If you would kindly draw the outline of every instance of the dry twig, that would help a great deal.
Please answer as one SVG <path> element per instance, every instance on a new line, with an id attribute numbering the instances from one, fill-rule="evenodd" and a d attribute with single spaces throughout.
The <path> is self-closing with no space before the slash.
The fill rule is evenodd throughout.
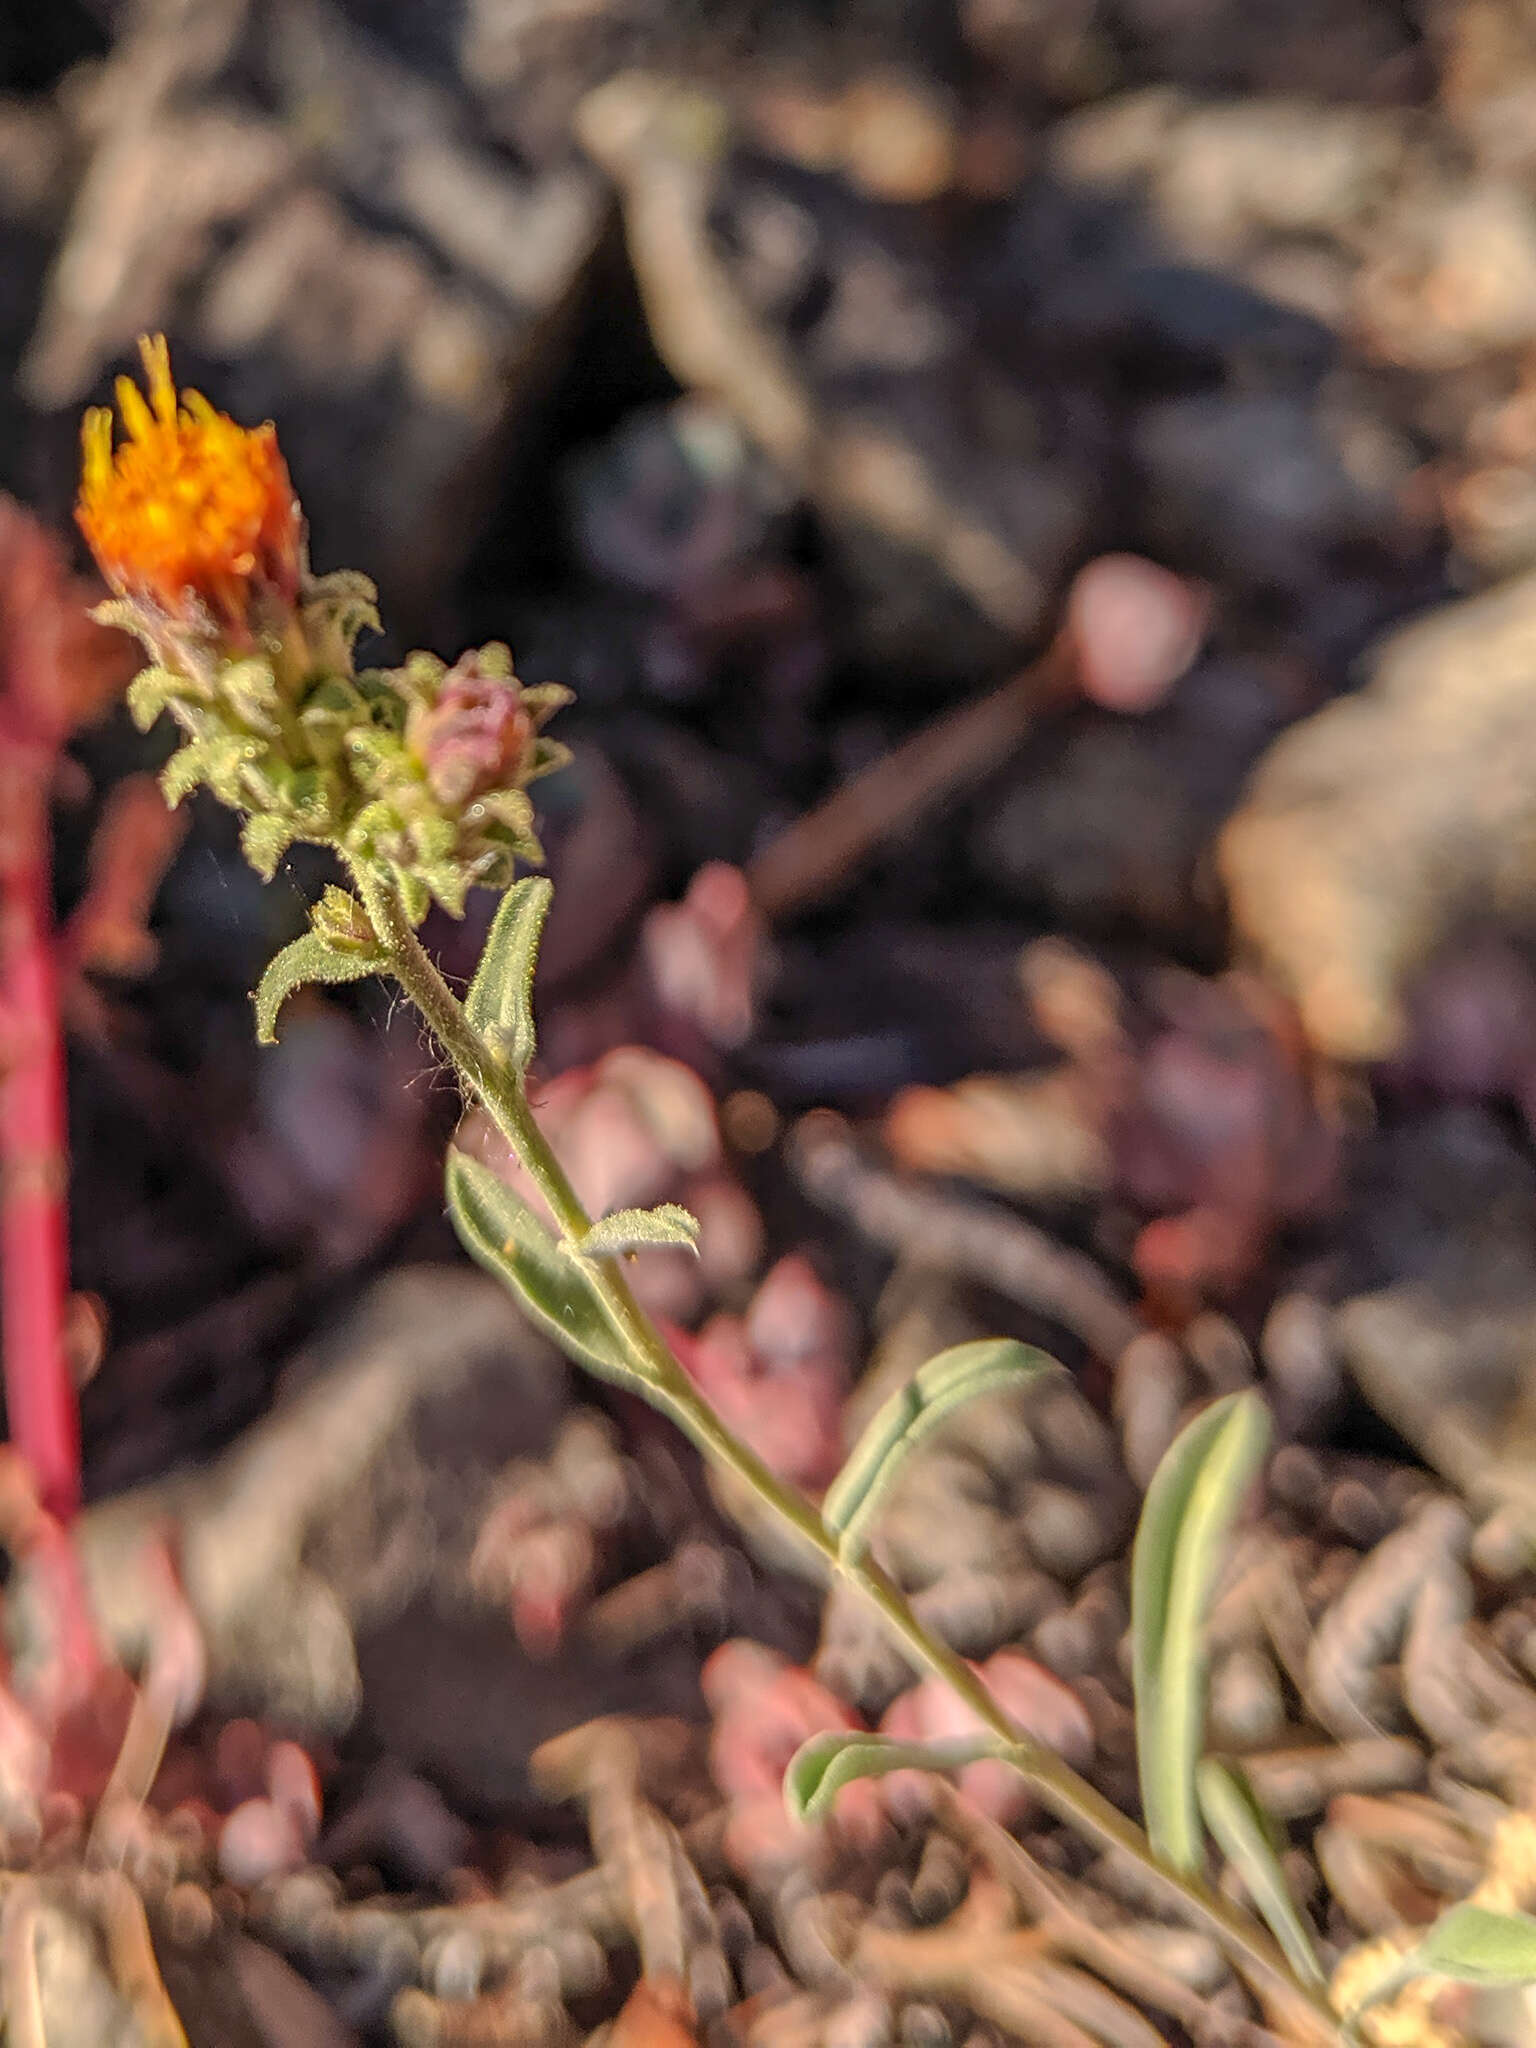
<path id="1" fill-rule="evenodd" d="M 1114 1360 L 1140 1332 L 1142 1326 L 1089 1258 L 1055 1244 L 1045 1233 L 995 1205 L 950 1194 L 871 1165 L 861 1155 L 848 1124 L 830 1111 L 816 1111 L 800 1120 L 791 1136 L 790 1159 L 800 1185 L 820 1204 L 843 1211 L 862 1233 L 902 1255 L 982 1281 L 1031 1309 L 1061 1322 L 1100 1356 Z"/>

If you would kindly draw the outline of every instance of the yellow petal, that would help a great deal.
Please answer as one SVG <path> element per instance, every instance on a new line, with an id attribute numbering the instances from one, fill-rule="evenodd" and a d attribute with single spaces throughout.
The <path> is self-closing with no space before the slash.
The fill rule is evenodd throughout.
<path id="1" fill-rule="evenodd" d="M 139 347 L 151 404 L 155 414 L 164 426 L 173 427 L 176 421 L 177 398 L 170 366 L 168 343 L 164 333 L 140 336 Z"/>
<path id="2" fill-rule="evenodd" d="M 82 445 L 84 482 L 87 489 L 97 489 L 110 480 L 113 467 L 113 417 L 109 408 L 94 407 L 87 410 L 82 422 Z"/>
<path id="3" fill-rule="evenodd" d="M 147 442 L 154 433 L 154 417 L 136 385 L 126 375 L 115 379 L 115 394 L 126 432 L 132 441 Z"/>

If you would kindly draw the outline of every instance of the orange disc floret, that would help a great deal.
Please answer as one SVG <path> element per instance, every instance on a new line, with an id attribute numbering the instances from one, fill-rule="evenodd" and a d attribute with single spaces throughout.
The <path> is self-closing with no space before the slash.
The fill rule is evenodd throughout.
<path id="1" fill-rule="evenodd" d="M 221 622 L 239 631 L 247 627 L 252 594 L 268 590 L 292 604 L 301 576 L 301 526 L 299 510 L 272 424 L 244 429 L 194 391 L 175 392 L 164 336 L 140 339 L 148 400 L 126 376 L 118 379 L 115 392 L 127 438 L 115 449 L 112 409 L 90 409 L 83 423 L 83 474 L 76 517 L 108 583 L 121 597 L 147 599 L 174 617 L 187 617 L 197 600 Z"/>

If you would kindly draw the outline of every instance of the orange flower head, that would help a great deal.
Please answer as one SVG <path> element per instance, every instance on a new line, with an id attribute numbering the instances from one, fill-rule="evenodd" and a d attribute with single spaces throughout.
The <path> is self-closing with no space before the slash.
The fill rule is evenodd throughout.
<path id="1" fill-rule="evenodd" d="M 253 595 L 269 591 L 291 606 L 300 582 L 302 531 L 299 510 L 272 424 L 244 429 L 194 391 L 175 392 L 164 335 L 140 341 L 148 398 L 126 376 L 118 379 L 115 393 L 127 437 L 115 450 L 112 409 L 91 408 L 83 423 L 83 473 L 76 518 L 105 577 L 118 596 L 149 602 L 174 618 L 190 622 L 198 602 L 224 626 L 245 633 Z"/>

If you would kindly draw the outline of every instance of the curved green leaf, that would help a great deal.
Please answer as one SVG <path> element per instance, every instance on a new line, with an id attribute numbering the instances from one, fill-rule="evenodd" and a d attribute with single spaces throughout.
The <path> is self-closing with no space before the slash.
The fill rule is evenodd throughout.
<path id="1" fill-rule="evenodd" d="M 1201 1629 L 1226 1534 L 1265 1453 L 1271 1423 L 1258 1396 L 1248 1391 L 1219 1399 L 1194 1419 L 1170 1445 L 1148 1488 L 1132 1552 L 1132 1637 L 1138 1764 L 1147 1833 L 1157 1856 L 1175 1870 L 1192 1873 L 1200 1867 L 1203 1843 L 1194 1781 L 1205 1709 L 1205 1662 Z"/>
<path id="2" fill-rule="evenodd" d="M 568 1254 L 582 1259 L 616 1256 L 645 1247 L 681 1246 L 698 1253 L 699 1221 L 681 1205 L 667 1202 L 651 1209 L 626 1209 L 615 1211 L 593 1223 L 578 1242 L 565 1242 L 562 1247 Z"/>
<path id="3" fill-rule="evenodd" d="M 494 1052 L 518 1073 L 524 1072 L 537 1047 L 531 997 L 538 952 L 553 892 L 547 877 L 524 877 L 503 894 L 465 999 L 465 1012 L 472 1026 L 487 1040 Z"/>
<path id="4" fill-rule="evenodd" d="M 275 736 L 279 730 L 276 715 L 279 702 L 279 688 L 270 662 L 258 657 L 222 662 L 217 677 L 217 690 L 242 721 L 256 731 L 268 736 Z"/>
<path id="5" fill-rule="evenodd" d="M 274 1044 L 277 1015 L 290 995 L 299 987 L 309 983 L 344 984 L 378 972 L 378 962 L 355 951 L 338 951 L 316 932 L 308 932 L 279 951 L 267 967 L 253 996 L 256 1014 L 256 1036 L 259 1044 Z"/>
<path id="6" fill-rule="evenodd" d="M 1274 1935 L 1299 1979 L 1318 1988 L 1326 1982 L 1310 1931 L 1291 1895 L 1270 1821 L 1240 1770 L 1209 1756 L 1198 1765 L 1196 1783 L 1200 1809 L 1219 1848 L 1240 1875 L 1254 1905 Z"/>
<path id="7" fill-rule="evenodd" d="M 461 1151 L 450 1148 L 445 1174 L 448 1208 L 461 1242 L 475 1260 L 503 1281 L 519 1297 L 532 1320 L 578 1363 L 604 1378 L 634 1387 L 639 1379 L 624 1358 L 610 1324 L 576 1262 L 565 1256 L 525 1202 L 488 1167 Z"/>
<path id="8" fill-rule="evenodd" d="M 283 857 L 292 843 L 295 834 L 287 821 L 271 814 L 258 812 L 246 817 L 241 830 L 241 850 L 248 864 L 263 881 L 272 880 Z"/>
<path id="9" fill-rule="evenodd" d="M 984 1758 L 1006 1756 L 1006 1746 L 995 1736 L 985 1734 L 931 1743 L 904 1742 L 862 1731 L 830 1731 L 813 1736 L 801 1745 L 786 1770 L 783 1792 L 790 1815 L 799 1820 L 813 1820 L 822 1816 L 845 1786 L 860 1779 L 882 1776 L 903 1769 L 944 1772 Z"/>
<path id="10" fill-rule="evenodd" d="M 866 1549 L 875 1515 L 907 1456 L 959 1405 L 987 1394 L 1062 1370 L 1056 1360 L 1037 1348 L 1009 1339 L 982 1339 L 948 1348 L 930 1360 L 876 1412 L 826 1494 L 822 1507 L 823 1520 L 839 1535 L 842 1555 L 852 1561 Z"/>
<path id="11" fill-rule="evenodd" d="M 209 739 L 188 741 L 169 757 L 159 774 L 159 787 L 166 803 L 172 809 L 177 808 L 201 782 L 209 780 L 217 768 L 226 764 L 230 753 L 227 742 Z"/>
<path id="12" fill-rule="evenodd" d="M 180 697 L 190 693 L 188 684 L 178 672 L 164 667 L 151 665 L 141 670 L 127 686 L 126 700 L 131 719 L 138 731 L 147 733 L 164 710 Z"/>

